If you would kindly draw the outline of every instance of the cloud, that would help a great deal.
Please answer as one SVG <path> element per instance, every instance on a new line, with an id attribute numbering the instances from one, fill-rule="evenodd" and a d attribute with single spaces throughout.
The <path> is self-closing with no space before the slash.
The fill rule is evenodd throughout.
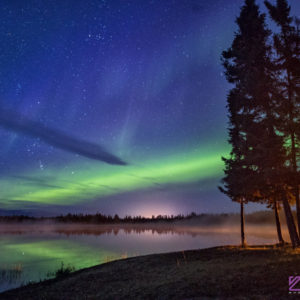
<path id="1" fill-rule="evenodd" d="M 96 144 L 79 139 L 62 132 L 59 130 L 47 127 L 39 122 L 30 120 L 21 115 L 17 113 L 1 109 L 0 112 L 0 126 L 17 133 L 29 136 L 38 138 L 44 142 L 55 147 L 69 152 L 78 154 L 85 157 L 105 162 L 109 164 L 118 165 L 126 165 L 128 164 L 116 156 L 108 152 L 102 147 Z"/>

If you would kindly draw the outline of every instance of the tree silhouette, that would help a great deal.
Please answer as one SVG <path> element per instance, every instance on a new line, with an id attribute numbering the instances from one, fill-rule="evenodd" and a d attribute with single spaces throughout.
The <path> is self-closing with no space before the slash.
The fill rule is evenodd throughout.
<path id="1" fill-rule="evenodd" d="M 227 80 L 234 85 L 227 97 L 227 107 L 229 114 L 229 142 L 232 147 L 229 159 L 223 158 L 225 165 L 225 176 L 223 179 L 223 186 L 219 189 L 229 196 L 234 201 L 241 203 L 241 227 L 242 247 L 245 243 L 244 232 L 244 203 L 258 199 L 257 194 L 258 189 L 262 184 L 258 177 L 257 167 L 255 163 L 259 158 L 259 148 L 257 136 L 266 127 L 261 120 L 265 117 L 266 104 L 270 99 L 268 91 L 266 93 L 264 85 L 268 82 L 265 70 L 267 66 L 267 53 L 268 51 L 267 40 L 270 34 L 265 25 L 265 15 L 260 13 L 259 9 L 254 0 L 246 0 L 244 5 L 241 9 L 240 15 L 237 19 L 238 30 L 230 48 L 222 53 L 223 63 Z M 262 102 L 262 93 L 266 96 L 267 100 Z"/>
<path id="2" fill-rule="evenodd" d="M 296 203 L 298 227 L 298 233 L 300 233 L 300 208 L 299 189 L 300 177 L 298 165 L 298 161 L 300 142 L 300 66 L 300 36 L 298 26 L 293 26 L 293 19 L 290 15 L 290 7 L 286 0 L 277 0 L 276 5 L 272 5 L 269 1 L 265 1 L 266 8 L 267 7 L 271 17 L 280 28 L 280 33 L 274 35 L 274 45 L 276 52 L 276 64 L 279 74 L 279 94 L 278 101 L 279 99 L 278 120 L 278 129 L 285 138 L 285 144 L 288 155 L 288 165 L 290 170 L 289 179 L 289 184 L 292 188 Z"/>
<path id="3" fill-rule="evenodd" d="M 236 21 L 238 28 L 231 47 L 222 54 L 226 77 L 229 83 L 234 85 L 227 97 L 227 106 L 229 114 L 229 142 L 232 147 L 229 159 L 223 158 L 225 165 L 225 176 L 223 180 L 223 186 L 219 189 L 226 194 L 234 201 L 241 203 L 241 227 L 242 247 L 245 243 L 244 232 L 244 204 L 249 201 L 266 203 L 274 209 L 279 241 L 283 242 L 277 208 L 277 197 L 281 194 L 291 240 L 294 247 L 299 245 L 299 241 L 289 202 L 291 194 L 288 181 L 284 180 L 290 173 L 290 168 L 286 163 L 287 159 L 284 135 L 278 133 L 278 115 L 282 105 L 278 100 L 281 92 L 278 88 L 280 75 L 277 65 L 272 61 L 272 49 L 268 42 L 271 33 L 267 28 L 265 22 L 265 15 L 260 13 L 255 0 L 246 0 Z"/>

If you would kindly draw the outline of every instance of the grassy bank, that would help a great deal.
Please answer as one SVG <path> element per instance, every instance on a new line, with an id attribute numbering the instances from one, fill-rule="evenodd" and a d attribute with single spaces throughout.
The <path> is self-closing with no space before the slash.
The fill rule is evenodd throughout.
<path id="1" fill-rule="evenodd" d="M 227 246 L 199 250 L 143 256 L 116 261 L 78 271 L 64 277 L 50 280 L 13 290 L 0 294 L 0 299 L 118 299 L 208 299 L 212 298 L 225 299 L 287 299 L 300 298 L 300 295 L 290 295 L 288 291 L 288 277 L 300 273 L 300 251 L 288 247 L 281 249 L 274 246 L 264 247 L 260 246 L 243 249 L 236 247 Z"/>

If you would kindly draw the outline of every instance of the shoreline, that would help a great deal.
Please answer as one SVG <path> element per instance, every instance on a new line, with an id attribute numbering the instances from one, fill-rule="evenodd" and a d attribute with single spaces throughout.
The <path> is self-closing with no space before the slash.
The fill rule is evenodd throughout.
<path id="1" fill-rule="evenodd" d="M 138 256 L 114 261 L 79 270 L 64 276 L 39 282 L 0 293 L 0 299 L 187 299 L 209 299 L 213 298 L 224 299 L 246 299 L 250 294 L 253 299 L 283 299 L 297 297 L 300 295 L 290 295 L 288 288 L 288 277 L 296 275 L 300 270 L 300 250 L 293 250 L 290 246 L 280 247 L 276 245 L 259 245 L 248 247 L 244 249 L 237 246 L 226 246 L 176 252 Z"/>

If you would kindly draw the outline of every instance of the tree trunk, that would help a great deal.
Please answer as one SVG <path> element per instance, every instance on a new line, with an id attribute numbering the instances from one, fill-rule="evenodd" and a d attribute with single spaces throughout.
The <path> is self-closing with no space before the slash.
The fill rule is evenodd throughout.
<path id="1" fill-rule="evenodd" d="M 298 232 L 298 237 L 300 234 L 300 207 L 299 190 L 299 186 L 297 180 L 297 166 L 296 153 L 295 140 L 295 136 L 293 132 L 291 135 L 292 153 L 291 151 L 292 157 L 293 170 L 294 184 L 294 192 L 296 203 L 297 218 Z"/>
<path id="2" fill-rule="evenodd" d="M 274 208 L 276 224 L 278 238 L 279 244 L 284 244 L 284 240 L 283 240 L 281 228 L 281 224 L 278 211 L 278 204 L 276 200 L 275 200 L 274 204 Z"/>
<path id="3" fill-rule="evenodd" d="M 282 200 L 286 218 L 286 222 L 287 224 L 290 237 L 293 248 L 300 246 L 299 239 L 296 228 L 292 213 L 289 203 L 286 196 L 284 195 Z"/>
<path id="4" fill-rule="evenodd" d="M 241 244 L 242 248 L 245 248 L 246 244 L 245 239 L 245 233 L 244 229 L 245 225 L 244 212 L 244 200 L 241 200 L 240 204 L 241 204 L 240 210 L 240 214 L 241 230 Z"/>
<path id="5" fill-rule="evenodd" d="M 293 173 L 293 184 L 294 192 L 296 200 L 297 220 L 298 228 L 298 238 L 299 240 L 300 230 L 300 205 L 299 192 L 299 188 L 297 176 L 298 169 L 297 164 L 296 142 L 295 139 L 295 129 L 293 125 L 294 115 L 294 109 L 292 103 L 292 91 L 291 72 L 288 68 L 287 71 L 287 75 L 288 85 L 287 87 L 288 91 L 289 111 L 290 127 L 291 149 L 291 154 Z"/>
<path id="6" fill-rule="evenodd" d="M 298 232 L 298 236 L 300 236 L 300 205 L 299 192 L 299 188 L 298 184 L 296 184 L 295 189 L 296 206 L 297 216 Z"/>

